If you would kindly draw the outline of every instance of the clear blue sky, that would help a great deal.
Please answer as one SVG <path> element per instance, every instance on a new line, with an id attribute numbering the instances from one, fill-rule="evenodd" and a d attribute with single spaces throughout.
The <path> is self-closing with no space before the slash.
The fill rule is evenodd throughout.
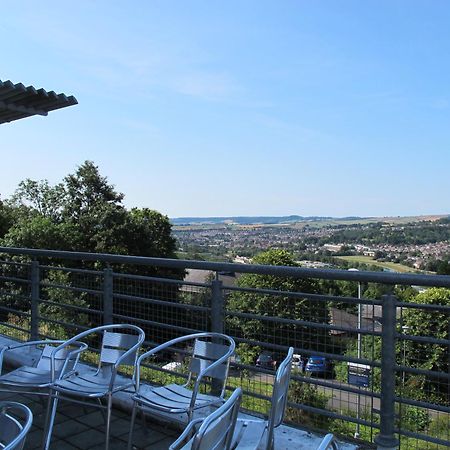
<path id="1" fill-rule="evenodd" d="M 125 197 L 126 206 L 151 207 L 171 216 L 282 215 L 406 215 L 450 213 L 450 2 L 444 0 L 328 1 L 78 1 L 17 1 L 2 10 L 0 21 L 1 63 L 0 78 L 77 96 L 79 106 L 0 126 L 1 166 L 0 197 L 7 198 L 24 178 L 58 181 L 88 158 L 93 161 Z"/>

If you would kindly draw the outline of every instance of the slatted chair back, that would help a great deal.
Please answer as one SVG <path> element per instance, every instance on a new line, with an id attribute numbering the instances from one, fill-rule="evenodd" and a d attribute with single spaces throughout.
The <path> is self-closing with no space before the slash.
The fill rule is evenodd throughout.
<path id="1" fill-rule="evenodd" d="M 287 357 L 282 362 L 279 367 L 276 374 L 271 403 L 271 409 L 269 415 L 267 433 L 267 448 L 272 448 L 271 443 L 273 439 L 274 428 L 278 427 L 282 423 L 284 418 L 288 395 L 288 391 L 292 365 L 293 353 L 294 349 L 290 346 Z"/>
<path id="2" fill-rule="evenodd" d="M 232 440 L 235 427 L 240 404 L 242 397 L 242 392 L 238 387 L 233 393 L 229 399 L 218 409 L 204 420 L 198 431 L 193 438 L 191 450 L 227 450 L 231 448 Z"/>
<path id="3" fill-rule="evenodd" d="M 116 332 L 112 332 L 105 330 L 103 334 L 103 337 L 100 356 L 100 365 L 112 365 L 116 363 L 120 357 L 121 357 L 131 348 L 139 342 L 140 338 L 140 334 L 128 334 Z M 136 351 L 129 353 L 121 362 L 122 365 L 135 365 L 137 357 L 138 348 Z"/>
<path id="4" fill-rule="evenodd" d="M 36 366 L 37 368 L 50 371 L 51 369 L 51 353 L 55 350 L 55 346 L 49 345 L 45 345 L 42 350 L 42 352 Z M 63 367 L 68 354 L 70 352 L 70 348 L 66 347 L 61 349 L 56 352 L 54 357 L 55 371 L 57 373 L 61 371 Z M 72 370 L 76 362 L 76 358 L 74 357 L 68 362 L 67 369 Z"/>
<path id="5" fill-rule="evenodd" d="M 59 399 L 62 399 L 85 405 L 94 405 L 106 410 L 105 419 L 106 428 L 105 439 L 105 448 L 109 449 L 109 440 L 111 425 L 112 397 L 113 393 L 134 387 L 136 383 L 136 371 L 137 351 L 144 341 L 145 333 L 141 328 L 130 324 L 108 324 L 83 331 L 69 340 L 67 344 L 102 336 L 102 340 L 99 361 L 97 371 L 87 367 L 86 372 L 74 373 L 63 379 L 55 381 L 50 388 L 55 393 L 47 416 L 46 436 L 42 447 L 46 450 L 50 447 L 53 426 Z M 133 365 L 132 379 L 118 375 L 121 365 Z M 106 399 L 106 405 L 102 404 L 101 399 Z M 98 399 L 99 403 L 92 403 L 93 399 Z"/>
<path id="6" fill-rule="evenodd" d="M 0 449 L 15 450 L 22 450 L 24 447 L 26 436 L 31 426 L 33 418 L 32 414 L 29 408 L 19 403 L 13 402 L 0 402 Z"/>
<path id="7" fill-rule="evenodd" d="M 189 368 L 190 374 L 197 375 L 203 370 L 207 368 L 229 351 L 229 345 L 220 344 L 199 339 L 196 339 L 195 341 Z M 213 378 L 224 380 L 227 378 L 229 362 L 229 359 L 211 370 L 207 375 Z"/>

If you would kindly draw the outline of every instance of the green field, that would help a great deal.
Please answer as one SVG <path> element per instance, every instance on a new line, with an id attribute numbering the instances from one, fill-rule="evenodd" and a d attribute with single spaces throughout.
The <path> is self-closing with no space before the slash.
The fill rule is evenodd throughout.
<path id="1" fill-rule="evenodd" d="M 409 272 L 421 272 L 416 269 L 401 264 L 390 262 L 383 262 L 375 260 L 372 257 L 356 255 L 357 256 L 338 256 L 337 258 L 345 260 L 351 262 L 360 263 L 374 266 L 391 270 L 402 273 Z"/>

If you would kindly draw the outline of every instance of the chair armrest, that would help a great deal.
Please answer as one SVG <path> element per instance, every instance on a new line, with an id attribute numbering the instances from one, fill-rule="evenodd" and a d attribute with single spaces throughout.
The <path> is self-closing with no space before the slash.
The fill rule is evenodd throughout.
<path id="1" fill-rule="evenodd" d="M 10 351 L 12 351 L 26 347 L 33 346 L 35 346 L 43 344 L 61 344 L 65 342 L 66 341 L 60 340 L 38 340 L 34 341 L 30 341 L 14 344 L 12 344 L 8 346 L 3 347 L 0 351 L 0 375 L 2 372 L 4 356 L 5 352 Z"/>
<path id="2" fill-rule="evenodd" d="M 197 378 L 197 380 L 201 380 L 204 376 L 208 376 L 208 372 L 219 366 L 224 363 L 231 358 L 235 351 L 235 344 L 233 339 L 232 341 L 227 352 L 213 363 L 204 369 L 200 372 Z M 223 381 L 226 382 L 226 380 Z"/>
<path id="3" fill-rule="evenodd" d="M 194 334 L 188 335 L 173 339 L 164 343 L 145 353 L 138 358 L 136 366 L 136 391 L 140 390 L 139 389 L 140 381 L 140 367 L 143 360 L 165 349 L 181 342 L 192 340 L 205 337 L 212 338 L 223 338 L 231 340 L 229 349 L 225 355 L 224 355 L 212 364 L 206 369 L 200 373 L 198 378 L 202 378 L 208 370 L 211 370 L 225 361 L 230 358 L 233 353 L 235 349 L 235 345 L 234 340 L 223 334 L 217 333 L 196 333 Z"/>
<path id="4" fill-rule="evenodd" d="M 330 448 L 330 447 L 335 450 L 337 450 L 338 446 L 332 433 L 330 433 L 326 435 L 325 436 L 317 449 L 318 450 L 326 450 Z"/>
<path id="5" fill-rule="evenodd" d="M 140 383 L 140 368 L 142 364 L 142 361 L 165 349 L 183 341 L 187 340 L 191 340 L 193 338 L 190 336 L 184 336 L 180 338 L 176 338 L 159 345 L 143 354 L 137 359 L 136 368 L 136 391 L 140 390 L 139 389 Z"/>
<path id="6" fill-rule="evenodd" d="M 226 354 L 221 357 L 213 363 L 201 371 L 197 377 L 194 385 L 193 394 L 191 398 L 191 402 L 190 407 L 192 408 L 195 404 L 196 397 L 200 386 L 200 383 L 205 376 L 208 376 L 208 373 L 220 365 L 224 363 L 228 360 L 229 362 L 230 357 L 233 355 L 235 348 L 234 346 L 230 345 L 230 347 Z M 226 378 L 223 383 L 226 384 Z"/>
<path id="7" fill-rule="evenodd" d="M 225 355 L 224 355 L 217 360 L 206 368 L 201 371 L 197 377 L 195 381 L 193 390 L 190 403 L 190 409 L 192 410 L 195 405 L 197 395 L 200 388 L 200 384 L 204 377 L 209 375 L 207 374 L 216 367 L 222 364 L 227 361 L 231 357 L 235 350 L 233 346 L 230 346 L 230 348 Z M 222 387 L 226 384 L 226 379 L 224 379 Z M 221 396 L 224 394 L 222 392 Z"/>
<path id="8" fill-rule="evenodd" d="M 110 384 L 110 389 L 112 392 L 114 385 L 115 379 L 117 372 L 118 369 L 124 359 L 134 352 L 137 354 L 138 349 L 140 348 L 145 338 L 145 336 L 140 336 L 137 343 L 134 345 L 129 349 L 121 356 L 118 359 L 114 365 L 112 370 L 112 374 Z M 136 371 L 138 367 L 138 364 L 134 364 L 133 373 L 133 380 L 135 377 Z M 135 363 L 136 363 L 136 359 L 135 358 Z"/>
<path id="9" fill-rule="evenodd" d="M 195 428 L 198 425 L 203 422 L 203 419 L 197 419 L 192 421 L 187 425 L 187 426 L 183 432 L 178 438 L 177 440 L 170 445 L 169 450 L 178 450 L 182 448 L 185 444 L 185 440 L 189 438 L 190 437 L 192 432 Z"/>
<path id="10" fill-rule="evenodd" d="M 56 381 L 55 380 L 55 356 L 57 352 L 71 345 L 78 346 L 78 348 L 71 351 L 67 353 L 64 363 L 61 369 L 59 379 L 61 379 L 65 373 L 66 368 L 68 363 L 72 357 L 76 357 L 74 368 L 78 362 L 79 355 L 88 348 L 88 345 L 82 342 L 76 341 L 69 339 L 53 349 L 50 356 L 51 378 L 52 382 Z"/>

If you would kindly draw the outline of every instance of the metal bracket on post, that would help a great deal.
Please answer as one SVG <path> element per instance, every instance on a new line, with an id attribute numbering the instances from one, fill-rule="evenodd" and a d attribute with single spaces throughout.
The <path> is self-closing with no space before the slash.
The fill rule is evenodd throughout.
<path id="1" fill-rule="evenodd" d="M 113 324 L 113 270 L 109 267 L 104 269 L 103 274 L 103 325 Z"/>
<path id="2" fill-rule="evenodd" d="M 40 273 L 39 262 L 34 259 L 31 263 L 30 281 L 31 283 L 31 293 L 30 297 L 31 303 L 31 312 L 30 335 L 30 340 L 34 341 L 39 339 L 39 307 L 40 285 Z"/>
<path id="3" fill-rule="evenodd" d="M 377 450 L 390 450 L 397 449 L 399 445 L 399 441 L 395 436 L 395 396 L 396 374 L 395 370 L 396 358 L 396 312 L 397 298 L 392 294 L 382 296 L 383 303 L 382 308 L 382 338 L 381 361 L 381 388 L 380 411 L 380 433 L 376 436 L 374 440 L 377 445 Z"/>

